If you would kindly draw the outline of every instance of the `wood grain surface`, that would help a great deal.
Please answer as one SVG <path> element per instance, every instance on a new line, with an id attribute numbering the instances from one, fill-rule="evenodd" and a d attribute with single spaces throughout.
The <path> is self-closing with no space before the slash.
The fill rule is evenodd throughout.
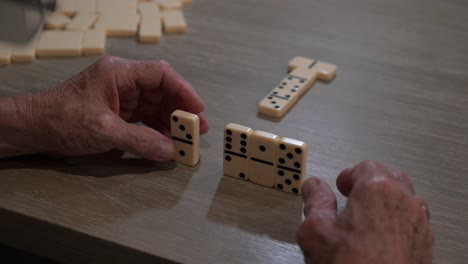
<path id="1" fill-rule="evenodd" d="M 169 61 L 196 89 L 207 105 L 205 113 L 211 125 L 210 132 L 201 138 L 201 164 L 193 168 L 172 163 L 160 164 L 114 153 L 59 160 L 36 156 L 0 160 L 0 243 L 13 246 L 63 262 L 74 263 L 115 261 L 140 263 L 164 260 L 191 263 L 300 263 L 304 260 L 295 240 L 295 233 L 301 221 L 301 198 L 224 176 L 222 169 L 223 126 L 231 122 L 305 141 L 309 146 L 307 174 L 323 176 L 334 189 L 336 176 L 344 168 L 365 159 L 377 159 L 391 167 L 404 169 L 414 182 L 417 193 L 427 199 L 436 236 L 434 263 L 464 263 L 468 257 L 468 48 L 468 2 L 463 0 L 429 1 L 336 0 L 322 1 L 300 0 L 251 0 L 233 1 L 197 0 L 184 11 L 189 27 L 187 34 L 164 36 L 159 45 L 142 45 L 131 39 L 110 39 L 106 53 L 133 59 L 163 59 Z M 257 103 L 286 75 L 287 63 L 295 55 L 309 56 L 338 65 L 337 78 L 329 83 L 317 83 L 282 120 L 273 120 L 257 115 Z M 0 95 L 11 95 L 38 91 L 52 87 L 96 61 L 96 56 L 68 59 L 41 59 L 33 64 L 0 67 Z M 339 195 L 340 208 L 346 200 Z"/>

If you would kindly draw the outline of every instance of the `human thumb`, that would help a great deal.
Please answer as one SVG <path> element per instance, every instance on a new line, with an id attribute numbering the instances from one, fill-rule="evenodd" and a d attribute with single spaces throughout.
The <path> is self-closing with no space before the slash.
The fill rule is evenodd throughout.
<path id="1" fill-rule="evenodd" d="M 139 156 L 146 159 L 158 161 L 169 161 L 175 156 L 175 146 L 171 140 L 156 130 L 142 125 L 128 123 L 117 117 L 119 120 L 114 128 L 116 129 L 115 133 L 116 137 L 114 137 L 113 142 L 116 148 Z"/>

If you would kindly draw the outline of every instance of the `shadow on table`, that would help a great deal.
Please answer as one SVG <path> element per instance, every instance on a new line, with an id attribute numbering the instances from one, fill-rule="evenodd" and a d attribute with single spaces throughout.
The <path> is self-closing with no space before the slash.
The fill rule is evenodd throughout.
<path id="1" fill-rule="evenodd" d="M 24 169 L 53 170 L 59 172 L 81 176 L 102 177 L 108 177 L 126 174 L 143 174 L 155 171 L 173 170 L 176 166 L 175 162 L 158 162 L 147 160 L 128 154 L 124 154 L 119 151 L 111 151 L 104 153 L 78 157 L 60 158 L 55 158 L 37 155 L 24 156 L 16 157 L 0 160 L 0 170 L 11 169 Z"/>
<path id="2" fill-rule="evenodd" d="M 296 233 L 301 222 L 302 216 L 302 199 L 298 196 L 281 192 L 274 189 L 261 186 L 245 181 L 225 176 L 223 176 L 209 210 L 208 214 L 208 218 L 219 223 L 239 228 L 245 231 L 268 236 L 275 240 L 292 243 L 296 243 Z"/>

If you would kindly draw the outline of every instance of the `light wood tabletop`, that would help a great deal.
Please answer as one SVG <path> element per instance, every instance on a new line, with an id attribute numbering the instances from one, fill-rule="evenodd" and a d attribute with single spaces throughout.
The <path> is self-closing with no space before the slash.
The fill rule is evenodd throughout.
<path id="1" fill-rule="evenodd" d="M 231 122 L 308 142 L 307 173 L 324 177 L 336 192 L 335 180 L 340 170 L 366 159 L 379 160 L 393 169 L 400 168 L 406 171 L 415 184 L 416 192 L 427 200 L 436 237 L 434 263 L 464 263 L 468 257 L 468 19 L 468 2 L 463 0 L 432 1 L 422 0 L 407 1 L 343 0 L 320 1 L 300 0 L 252 0 L 234 1 L 197 0 L 184 10 L 189 29 L 185 35 L 164 35 L 161 44 L 143 46 L 134 39 L 109 39 L 106 54 L 135 59 L 165 59 L 192 84 L 206 103 L 205 114 L 210 123 L 210 131 L 201 138 L 201 163 L 194 168 L 172 163 L 156 163 L 117 153 L 62 159 L 33 156 L 0 159 L 0 243 L 16 247 L 65 263 L 102 262 L 141 263 L 159 261 L 194 263 L 302 263 L 304 258 L 294 239 L 301 220 L 302 200 L 298 197 L 222 175 L 223 126 Z M 287 62 L 296 55 L 312 57 L 338 66 L 337 77 L 329 83 L 317 82 L 282 120 L 271 120 L 257 114 L 257 103 L 287 74 Z M 54 86 L 96 61 L 98 56 L 63 59 L 40 59 L 33 64 L 15 64 L 0 68 L 0 95 L 5 96 L 43 90 Z M 346 200 L 338 195 L 340 209 Z"/>

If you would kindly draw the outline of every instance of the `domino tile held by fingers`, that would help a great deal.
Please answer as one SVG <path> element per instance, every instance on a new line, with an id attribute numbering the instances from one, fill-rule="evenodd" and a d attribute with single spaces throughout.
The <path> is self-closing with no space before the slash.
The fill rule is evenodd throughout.
<path id="1" fill-rule="evenodd" d="M 249 143 L 250 137 L 253 131 L 251 128 L 243 126 L 236 124 L 230 123 L 225 126 L 224 133 L 224 153 L 223 170 L 225 175 L 245 180 L 249 179 L 248 165 L 249 159 Z"/>
<path id="2" fill-rule="evenodd" d="M 97 15 L 89 13 L 78 13 L 71 21 L 71 22 L 66 25 L 66 30 L 73 31 L 87 31 L 94 24 L 97 19 Z"/>
<path id="3" fill-rule="evenodd" d="M 175 146 L 176 150 L 174 160 L 179 163 L 190 166 L 194 166 L 198 164 L 199 160 L 199 150 L 200 126 L 199 117 L 194 114 L 179 110 L 177 110 L 172 113 L 171 118 L 171 136 Z"/>
<path id="4" fill-rule="evenodd" d="M 89 30 L 85 32 L 83 38 L 82 53 L 85 55 L 99 55 L 104 53 L 105 52 L 106 42 L 106 32 L 102 29 L 92 29 L 94 30 Z"/>
<path id="5" fill-rule="evenodd" d="M 56 13 L 52 13 L 48 15 L 47 15 L 44 21 L 44 25 L 45 29 L 55 30 L 60 29 L 64 29 L 67 24 L 70 23 L 71 19 L 67 16 L 62 14 Z"/>
<path id="6" fill-rule="evenodd" d="M 250 135 L 249 149 L 249 153 L 250 157 L 248 167 L 249 180 L 254 183 L 268 187 L 274 187 L 274 177 L 276 170 L 275 166 L 276 164 L 276 157 L 275 159 L 277 143 L 280 138 L 276 135 L 262 131 L 256 130 Z"/>
<path id="7" fill-rule="evenodd" d="M 276 150 L 276 170 L 274 183 L 276 189 L 285 192 L 292 193 L 297 195 L 301 195 L 301 188 L 306 176 L 307 154 L 307 144 L 301 141 L 284 137 L 279 139 Z"/>
<path id="8" fill-rule="evenodd" d="M 43 31 L 40 35 L 36 47 L 36 56 L 80 56 L 82 53 L 82 45 L 83 33 L 78 31 Z"/>

